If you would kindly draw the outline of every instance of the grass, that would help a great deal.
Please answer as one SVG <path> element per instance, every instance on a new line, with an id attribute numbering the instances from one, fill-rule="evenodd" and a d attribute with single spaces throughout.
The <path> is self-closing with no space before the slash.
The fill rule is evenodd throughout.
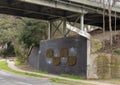
<path id="1" fill-rule="evenodd" d="M 8 65 L 6 61 L 0 61 L 0 69 L 1 69 L 11 72 L 19 74 L 31 76 L 36 77 L 40 77 L 40 75 L 32 73 L 24 72 L 14 70 L 8 67 Z"/>
<path id="2" fill-rule="evenodd" d="M 63 74 L 59 75 L 62 77 L 64 77 L 74 79 L 85 79 L 83 77 L 75 75 Z"/>
<path id="3" fill-rule="evenodd" d="M 40 73 L 44 74 L 48 74 L 48 72 L 46 71 L 34 70 L 32 72 Z"/>
<path id="4" fill-rule="evenodd" d="M 74 75 L 64 74 L 59 75 L 62 77 L 64 77 L 74 79 L 85 79 L 83 77 Z M 48 74 L 48 72 L 46 71 L 34 70 L 30 70 L 33 72 L 45 74 Z M 15 64 L 15 65 L 19 66 L 20 64 L 20 62 L 16 59 L 14 60 Z"/>
<path id="5" fill-rule="evenodd" d="M 11 72 L 23 75 L 33 76 L 36 77 L 40 77 L 40 75 L 32 73 L 24 72 L 14 70 L 8 67 L 8 65 L 6 61 L 0 61 L 0 69 L 1 69 Z M 62 85 L 91 85 L 93 84 L 88 84 L 77 82 L 67 81 L 62 79 L 56 78 L 50 78 L 51 81 L 58 83 L 62 83 Z M 65 74 L 60 75 L 65 77 L 67 77 L 65 76 L 77 79 L 79 79 L 81 78 L 74 75 L 70 76 L 72 75 Z M 40 72 L 41 74 L 41 71 L 36 71 L 39 73 Z"/>
<path id="6" fill-rule="evenodd" d="M 14 59 L 14 61 L 15 65 L 22 68 L 26 68 L 26 64 L 24 65 L 22 65 L 20 61 L 16 59 Z M 42 71 L 38 70 L 30 69 L 31 72 L 41 73 L 44 74 L 48 74 L 48 72 L 46 71 Z"/>
<path id="7" fill-rule="evenodd" d="M 19 60 L 15 59 L 14 60 L 15 65 L 20 65 L 21 64 Z"/>
<path id="8" fill-rule="evenodd" d="M 93 85 L 95 84 L 90 84 L 86 83 L 76 82 L 65 80 L 57 78 L 50 78 L 51 81 L 57 83 L 62 83 L 62 85 Z"/>

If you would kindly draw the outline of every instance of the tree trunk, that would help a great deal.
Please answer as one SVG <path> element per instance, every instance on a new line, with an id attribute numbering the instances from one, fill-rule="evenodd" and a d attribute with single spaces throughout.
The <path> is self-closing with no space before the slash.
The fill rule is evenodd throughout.
<path id="1" fill-rule="evenodd" d="M 115 11 L 114 17 L 115 19 L 114 18 L 115 22 L 114 25 L 115 23 L 114 27 L 115 35 L 115 39 L 114 39 L 116 42 L 116 19 L 117 21 L 116 14 L 116 8 Z M 113 0 L 113 6 L 115 6 L 115 4 L 116 0 Z"/>
<path id="2" fill-rule="evenodd" d="M 108 4 L 109 2 L 108 6 L 108 10 L 109 20 L 109 24 L 110 36 L 110 43 L 111 49 L 112 51 L 113 40 L 112 27 L 111 14 L 112 5 L 111 4 L 111 0 L 108 0 Z"/>
<path id="3" fill-rule="evenodd" d="M 116 33 L 117 35 L 116 31 L 117 33 L 116 29 L 117 31 L 116 26 L 116 20 L 117 20 L 116 17 L 116 10 L 115 13 L 114 17 L 115 19 L 114 19 L 115 21 L 114 25 L 115 23 L 114 27 L 115 35 L 114 39 L 115 38 L 114 40 L 116 41 L 117 40 L 116 37 Z"/>
<path id="4" fill-rule="evenodd" d="M 103 36 L 106 36 L 105 35 L 105 8 L 106 10 L 105 5 L 105 0 L 103 3 Z M 103 41 L 103 49 L 105 46 L 105 41 Z M 105 37 L 103 37 L 103 38 L 104 38 Z"/>

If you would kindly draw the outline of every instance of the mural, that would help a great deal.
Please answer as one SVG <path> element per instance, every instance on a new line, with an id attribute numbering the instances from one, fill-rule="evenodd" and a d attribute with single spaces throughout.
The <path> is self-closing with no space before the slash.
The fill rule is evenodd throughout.
<path id="1" fill-rule="evenodd" d="M 76 48 L 72 48 L 74 47 L 70 48 L 65 48 L 55 49 L 51 49 L 51 48 L 46 50 L 46 63 L 51 64 L 55 66 L 59 66 L 61 64 L 65 64 L 71 66 L 75 65 L 77 61 L 77 56 L 76 58 L 77 53 L 76 50 L 77 52 Z"/>

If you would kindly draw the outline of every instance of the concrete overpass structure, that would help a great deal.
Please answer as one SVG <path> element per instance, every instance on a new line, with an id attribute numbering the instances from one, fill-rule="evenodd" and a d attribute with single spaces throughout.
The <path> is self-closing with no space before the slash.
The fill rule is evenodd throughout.
<path id="1" fill-rule="evenodd" d="M 103 27 L 103 15 L 102 17 L 103 11 L 103 5 L 97 2 L 94 2 L 94 0 L 90 1 L 92 0 L 0 0 L 0 13 L 13 15 L 25 17 L 40 19 L 44 20 L 49 21 L 49 32 L 48 30 L 49 40 L 52 36 L 51 35 L 54 35 L 57 29 L 58 30 L 60 28 L 61 22 L 57 25 L 59 26 L 55 26 L 53 22 L 56 20 L 61 19 L 63 22 L 63 29 L 64 29 L 62 34 L 65 36 L 67 35 L 69 31 L 67 33 L 66 30 L 66 21 L 70 22 L 79 23 L 80 23 L 80 27 L 79 27 L 83 32 L 84 24 L 92 25 L 97 26 Z M 90 50 L 90 45 L 89 40 L 85 37 L 81 36 L 79 37 L 67 38 L 55 40 L 50 40 L 41 42 L 42 53 L 40 52 L 39 52 L 42 57 L 38 56 L 38 52 L 36 52 L 36 56 L 30 58 L 32 59 L 29 60 L 33 60 L 32 63 L 32 64 L 37 65 L 38 69 L 40 66 L 38 65 L 41 65 L 42 69 L 46 70 L 46 69 L 51 71 L 52 72 L 57 72 L 55 73 L 62 71 L 60 72 L 65 72 L 79 74 L 83 76 L 83 75 L 88 77 L 87 78 L 95 78 L 96 75 L 93 77 L 95 71 L 92 70 L 96 69 L 92 67 L 91 63 Z M 78 49 L 77 51 L 77 55 L 75 54 L 75 56 L 72 55 L 72 56 L 75 61 L 74 63 L 73 61 L 73 66 L 64 66 L 60 65 L 56 70 L 56 66 L 49 65 L 44 61 L 45 59 L 45 53 L 48 48 L 53 48 L 53 50 L 60 50 L 57 48 L 61 48 L 61 49 L 65 47 L 69 50 L 70 49 L 74 49 L 75 53 L 76 53 L 76 49 Z M 112 8 L 112 27 L 114 27 L 115 23 L 115 12 L 116 14 L 116 23 L 117 29 L 120 29 L 120 7 L 116 7 L 118 6 Z M 107 8 L 106 10 L 105 15 L 106 26 L 105 24 L 107 30 L 109 26 L 108 13 Z M 50 26 L 54 26 L 56 28 L 53 33 L 54 34 L 51 34 L 52 27 Z M 49 63 L 51 63 L 51 60 L 53 59 L 48 59 Z M 76 65 L 76 59 L 78 59 L 77 63 Z M 61 57 L 59 57 L 65 59 L 67 58 Z M 47 43 L 47 47 L 46 45 L 45 43 Z M 36 59 L 35 61 L 35 57 L 37 57 Z M 39 60 L 40 58 L 41 62 Z M 42 64 L 40 63 L 43 62 Z M 59 61 L 58 64 L 60 63 Z M 63 70 L 60 69 L 62 68 Z M 77 67 L 77 71 L 76 69 Z"/>
<path id="2" fill-rule="evenodd" d="M 78 22 L 79 24 L 80 20 L 79 19 L 76 21 L 76 20 L 79 16 L 84 15 L 84 23 L 87 24 L 91 25 L 100 26 L 102 27 L 103 23 L 102 25 L 103 20 L 102 16 L 103 10 L 103 5 L 99 3 L 94 1 L 95 0 L 0 0 L 0 13 L 2 13 L 7 14 L 20 16 L 34 18 L 46 20 L 48 20 L 48 21 L 60 18 L 63 18 L 67 20 L 67 21 L 74 22 Z M 114 16 L 116 10 L 117 18 L 117 23 L 116 23 L 119 30 L 120 20 L 120 7 L 113 7 L 112 12 L 112 21 L 113 22 L 115 21 Z M 108 18 L 107 13 L 108 15 L 107 9 L 106 12 L 106 28 L 108 28 Z M 114 23 L 113 23 L 112 24 L 114 28 Z"/>

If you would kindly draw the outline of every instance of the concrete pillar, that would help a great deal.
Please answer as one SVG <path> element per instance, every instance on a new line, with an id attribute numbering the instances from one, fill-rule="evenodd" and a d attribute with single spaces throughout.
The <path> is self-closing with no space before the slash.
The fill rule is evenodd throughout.
<path id="1" fill-rule="evenodd" d="M 48 39 L 51 39 L 51 21 L 49 21 L 48 24 Z"/>
<path id="2" fill-rule="evenodd" d="M 81 26 L 80 24 L 80 30 L 84 31 L 82 30 L 84 30 L 84 14 L 81 14 L 80 21 Z"/>

